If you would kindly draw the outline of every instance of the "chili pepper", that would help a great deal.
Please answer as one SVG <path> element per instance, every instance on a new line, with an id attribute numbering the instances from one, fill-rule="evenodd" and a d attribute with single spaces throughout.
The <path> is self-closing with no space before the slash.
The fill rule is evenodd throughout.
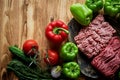
<path id="1" fill-rule="evenodd" d="M 47 38 L 49 38 L 47 39 L 54 43 L 58 44 L 61 43 L 66 39 L 67 39 L 69 31 L 68 30 L 68 26 L 63 22 L 59 20 L 55 20 L 57 21 L 54 21 L 50 23 L 47 25 L 45 33 Z"/>
<path id="2" fill-rule="evenodd" d="M 103 8 L 103 0 L 86 0 L 85 3 L 87 6 L 87 7 L 91 9 L 94 13 L 99 11 L 99 10 Z"/>
<path id="3" fill-rule="evenodd" d="M 62 72 L 66 77 L 74 79 L 79 77 L 80 73 L 80 66 L 75 62 L 67 62 L 69 63 L 65 63 L 63 66 Z"/>
<path id="4" fill-rule="evenodd" d="M 104 14 L 107 15 L 111 16 L 112 17 L 116 16 L 120 11 L 120 1 L 118 0 L 105 0 L 104 9 Z"/>
<path id="5" fill-rule="evenodd" d="M 77 22 L 84 26 L 86 26 L 91 22 L 93 15 L 92 14 L 92 10 L 88 8 L 85 4 L 75 3 L 77 4 L 74 4 L 70 6 L 70 10 L 73 16 Z"/>
<path id="6" fill-rule="evenodd" d="M 74 43 L 70 42 L 66 42 L 66 43 L 62 45 L 60 53 L 61 60 L 62 59 L 65 61 L 70 61 L 74 60 L 76 56 L 78 53 L 78 49 L 76 45 Z"/>

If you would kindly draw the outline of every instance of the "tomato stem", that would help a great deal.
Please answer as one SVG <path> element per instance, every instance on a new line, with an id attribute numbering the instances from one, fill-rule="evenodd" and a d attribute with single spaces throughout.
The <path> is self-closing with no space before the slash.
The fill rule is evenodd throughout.
<path id="1" fill-rule="evenodd" d="M 35 54 L 35 55 L 32 59 L 31 55 L 30 57 L 32 60 L 33 61 L 29 64 L 29 68 L 33 63 L 36 65 L 37 65 L 37 60 L 36 60 L 39 53 L 39 50 L 38 52 L 34 46 L 28 53 L 28 54 L 33 51 Z"/>
<path id="2" fill-rule="evenodd" d="M 51 63 L 48 58 L 49 58 L 48 51 L 47 49 L 46 51 L 46 57 L 45 57 L 49 64 L 51 64 Z"/>

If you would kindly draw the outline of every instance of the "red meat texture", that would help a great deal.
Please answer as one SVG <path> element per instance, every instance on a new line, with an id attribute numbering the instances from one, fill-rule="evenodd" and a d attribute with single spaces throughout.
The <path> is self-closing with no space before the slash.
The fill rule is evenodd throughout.
<path id="1" fill-rule="evenodd" d="M 116 31 L 117 30 L 113 29 L 111 25 L 107 22 L 105 22 L 103 15 L 99 14 L 101 15 L 99 15 L 87 26 L 80 30 L 80 31 L 77 36 L 74 37 L 74 39 L 78 47 L 88 58 L 92 58 L 100 53 L 107 45 L 109 41 L 112 37 L 113 35 Z"/>
<path id="2" fill-rule="evenodd" d="M 114 76 L 115 73 L 120 66 L 120 39 L 119 38 L 115 36 L 115 37 L 112 38 L 104 50 L 97 56 L 92 60 L 91 64 L 99 71 L 103 74 L 108 77 L 110 76 Z"/>

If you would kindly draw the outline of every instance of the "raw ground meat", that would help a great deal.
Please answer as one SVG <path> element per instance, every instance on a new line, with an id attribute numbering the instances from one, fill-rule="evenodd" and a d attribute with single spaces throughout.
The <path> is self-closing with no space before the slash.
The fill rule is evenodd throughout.
<path id="1" fill-rule="evenodd" d="M 91 64 L 99 71 L 103 74 L 108 77 L 115 75 L 114 74 L 120 66 L 120 39 L 117 37 L 113 37 L 110 41 L 109 43 L 103 51 L 97 56 L 92 60 Z"/>
<path id="2" fill-rule="evenodd" d="M 111 38 L 112 38 L 114 32 L 115 34 L 116 30 L 112 28 L 112 27 L 109 23 L 104 21 L 104 19 L 103 15 L 99 14 L 101 15 L 99 15 L 89 24 L 90 25 L 86 27 L 82 29 L 81 29 L 77 36 L 74 37 L 74 39 L 79 49 L 89 58 L 91 58 L 99 54 L 106 46 Z"/>

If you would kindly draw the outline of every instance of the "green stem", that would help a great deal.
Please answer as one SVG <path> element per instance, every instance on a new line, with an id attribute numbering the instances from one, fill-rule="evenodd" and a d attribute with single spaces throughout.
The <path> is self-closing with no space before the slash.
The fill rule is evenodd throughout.
<path id="1" fill-rule="evenodd" d="M 55 73 L 59 73 L 57 72 L 61 71 L 61 66 L 57 66 L 55 70 Z"/>
<path id="2" fill-rule="evenodd" d="M 69 53 L 70 52 L 72 52 L 72 47 L 70 45 L 68 48 Z"/>
<path id="3" fill-rule="evenodd" d="M 54 28 L 53 31 L 53 33 L 58 34 L 61 32 L 59 31 L 63 31 L 68 34 L 69 32 L 69 31 L 63 28 Z"/>
<path id="4" fill-rule="evenodd" d="M 38 51 L 33 47 L 29 52 L 33 51 L 34 53 L 35 51 L 35 56 L 33 57 L 30 56 L 30 57 L 32 60 L 32 61 L 29 65 L 29 67 L 34 63 L 36 66 L 37 64 L 36 65 L 37 61 L 36 60 L 39 53 L 39 51 Z"/>
<path id="5" fill-rule="evenodd" d="M 46 48 L 46 54 L 45 52 L 46 56 L 47 57 L 45 57 L 49 64 L 50 67 L 51 65 L 50 66 L 51 62 L 49 60 L 48 50 Z"/>

